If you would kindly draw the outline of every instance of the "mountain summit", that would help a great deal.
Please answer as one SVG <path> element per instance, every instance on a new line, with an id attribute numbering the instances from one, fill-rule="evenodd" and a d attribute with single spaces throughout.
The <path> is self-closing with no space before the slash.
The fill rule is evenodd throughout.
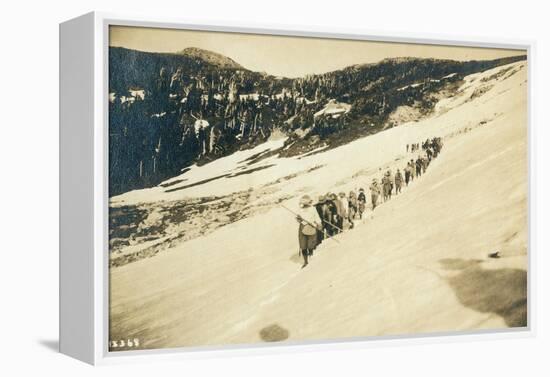
<path id="1" fill-rule="evenodd" d="M 236 69 L 243 69 L 243 67 L 239 64 L 230 58 L 221 54 L 212 51 L 194 47 L 189 47 L 177 53 L 180 55 L 184 55 L 189 57 L 196 58 L 200 59 L 210 64 L 215 65 L 221 68 Z"/>

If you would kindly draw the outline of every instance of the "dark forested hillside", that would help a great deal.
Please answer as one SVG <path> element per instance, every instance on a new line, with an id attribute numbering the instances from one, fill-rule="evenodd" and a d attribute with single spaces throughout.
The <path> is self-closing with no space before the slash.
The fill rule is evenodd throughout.
<path id="1" fill-rule="evenodd" d="M 186 49 L 177 54 L 151 53 L 111 47 L 109 53 L 109 70 L 110 196 L 133 189 L 158 184 L 161 180 L 174 175 L 192 163 L 204 163 L 243 148 L 247 148 L 266 140 L 274 130 L 290 135 L 285 154 L 302 153 L 322 145 L 332 146 L 395 125 L 392 116 L 399 108 L 406 107 L 425 113 L 430 112 L 441 90 L 455 88 L 465 75 L 520 60 L 525 60 L 525 56 L 486 61 L 461 62 L 446 60 L 407 58 L 387 59 L 375 64 L 357 65 L 333 72 L 294 79 L 282 78 L 248 70 L 232 60 L 219 54 L 195 48 Z"/>

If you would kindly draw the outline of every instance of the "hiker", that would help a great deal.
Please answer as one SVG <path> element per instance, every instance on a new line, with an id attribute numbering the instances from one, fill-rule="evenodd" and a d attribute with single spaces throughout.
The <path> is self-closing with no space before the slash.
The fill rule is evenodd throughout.
<path id="1" fill-rule="evenodd" d="M 403 177 L 399 169 L 397 169 L 394 180 L 395 180 L 395 191 L 396 195 L 401 192 L 402 183 L 403 181 Z"/>
<path id="2" fill-rule="evenodd" d="M 423 156 L 421 159 L 422 173 L 425 173 L 428 165 L 428 160 L 427 158 Z"/>
<path id="3" fill-rule="evenodd" d="M 358 202 L 358 208 L 359 218 L 362 219 L 362 214 L 363 214 L 365 210 L 366 198 L 363 188 L 360 188 L 357 200 Z"/>
<path id="4" fill-rule="evenodd" d="M 390 200 L 393 191 L 394 185 L 394 177 L 391 171 L 392 170 L 388 170 L 387 172 L 390 183 L 390 187 L 389 194 Z"/>
<path id="5" fill-rule="evenodd" d="M 321 195 L 318 199 L 318 203 L 314 205 L 320 218 L 322 221 L 321 228 L 317 230 L 317 240 L 319 245 L 326 237 L 327 223 L 330 219 L 330 213 L 327 205 L 325 196 Z"/>
<path id="6" fill-rule="evenodd" d="M 385 186 L 386 188 L 386 182 L 387 178 L 385 174 L 384 174 L 380 180 L 382 198 L 383 202 L 386 202 L 387 200 L 387 192 Z"/>
<path id="7" fill-rule="evenodd" d="M 345 222 L 346 224 L 349 217 L 349 203 L 345 193 L 340 191 L 339 196 L 339 200 L 341 204 L 341 212 L 340 214 L 341 222 L 339 226 L 343 231 Z"/>
<path id="8" fill-rule="evenodd" d="M 438 155 L 441 151 L 443 146 L 443 144 L 440 137 L 436 137 L 438 138 L 435 138 L 435 144 L 437 148 L 438 152 Z"/>
<path id="9" fill-rule="evenodd" d="M 406 144 L 406 151 L 408 154 L 409 150 L 409 144 Z"/>
<path id="10" fill-rule="evenodd" d="M 332 200 L 333 200 L 336 209 L 335 224 L 337 228 L 337 233 L 340 233 L 343 229 L 343 211 L 342 202 L 337 194 L 333 194 Z"/>
<path id="11" fill-rule="evenodd" d="M 411 181 L 413 181 L 416 176 L 416 166 L 413 159 L 411 159 L 409 163 L 410 164 L 411 172 Z"/>
<path id="12" fill-rule="evenodd" d="M 372 182 L 369 188 L 371 193 L 371 198 L 372 210 L 374 210 L 377 204 L 378 198 L 380 194 L 380 187 L 377 182 L 376 178 L 373 178 Z"/>
<path id="13" fill-rule="evenodd" d="M 432 140 L 432 144 L 434 149 L 434 157 L 438 157 L 437 156 L 440 152 L 442 147 L 441 138 L 437 137 L 438 138 L 434 137 Z"/>
<path id="14" fill-rule="evenodd" d="M 390 174 L 388 170 L 384 175 L 382 179 L 382 186 L 383 198 L 384 202 L 391 199 L 391 187 Z"/>
<path id="15" fill-rule="evenodd" d="M 432 148 L 430 147 L 429 146 L 426 150 L 426 152 L 428 160 L 428 165 L 431 161 L 433 156 Z"/>
<path id="16" fill-rule="evenodd" d="M 303 195 L 299 203 L 300 208 L 296 218 L 299 223 L 298 234 L 299 245 L 300 251 L 304 259 L 304 263 L 302 269 L 308 265 L 308 257 L 312 255 L 313 251 L 317 245 L 317 230 L 321 228 L 321 220 L 316 210 L 312 205 L 312 199 L 307 195 Z"/>
<path id="17" fill-rule="evenodd" d="M 326 204 L 328 212 L 328 222 L 324 224 L 328 227 L 326 229 L 329 236 L 333 236 L 339 232 L 335 226 L 337 226 L 338 219 L 338 215 L 337 208 L 335 203 L 336 195 L 328 192 L 325 196 L 326 200 Z"/>
<path id="18" fill-rule="evenodd" d="M 422 160 L 420 156 L 419 155 L 415 163 L 416 169 L 416 174 L 418 177 L 421 176 L 422 172 Z"/>
<path id="19" fill-rule="evenodd" d="M 358 203 L 357 198 L 357 197 L 354 191 L 350 191 L 348 199 L 348 208 L 349 206 L 348 220 L 350 224 L 350 229 L 354 227 L 354 223 L 353 221 L 357 212 Z"/>
<path id="20" fill-rule="evenodd" d="M 407 187 L 411 177 L 411 168 L 409 163 L 408 162 L 404 170 L 405 176 L 405 181 Z"/>

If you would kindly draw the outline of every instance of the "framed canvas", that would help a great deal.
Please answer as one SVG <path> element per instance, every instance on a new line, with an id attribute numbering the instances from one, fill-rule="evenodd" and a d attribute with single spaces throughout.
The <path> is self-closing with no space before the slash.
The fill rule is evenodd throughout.
<path id="1" fill-rule="evenodd" d="M 91 364 L 159 358 L 177 358 L 378 345 L 390 342 L 411 343 L 533 335 L 532 250 L 530 246 L 532 129 L 529 124 L 532 42 L 435 38 L 418 35 L 381 34 L 359 30 L 321 30 L 305 26 L 287 27 L 157 19 L 91 13 L 60 24 L 60 351 Z"/>

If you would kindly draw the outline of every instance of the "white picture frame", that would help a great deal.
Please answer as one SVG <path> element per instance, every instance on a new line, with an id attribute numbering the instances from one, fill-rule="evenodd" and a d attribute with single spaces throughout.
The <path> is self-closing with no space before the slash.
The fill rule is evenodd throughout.
<path id="1" fill-rule="evenodd" d="M 467 38 L 434 34 L 392 33 L 350 29 L 330 29 L 307 26 L 248 24 L 194 20 L 141 17 L 93 12 L 60 24 L 60 352 L 91 364 L 105 364 L 158 360 L 265 354 L 332 349 L 343 349 L 431 343 L 526 337 L 535 336 L 535 292 L 534 281 L 536 252 L 531 241 L 528 248 L 528 324 L 526 328 L 483 331 L 418 334 L 410 336 L 387 336 L 356 339 L 338 339 L 327 342 L 301 342 L 289 344 L 262 344 L 235 346 L 145 350 L 114 353 L 108 350 L 108 178 L 107 172 L 108 144 L 108 31 L 110 25 L 117 25 L 294 36 L 431 44 L 514 49 L 526 49 L 528 58 L 528 117 L 529 190 L 528 195 L 529 241 L 533 239 L 536 199 L 534 180 L 535 131 L 532 122 L 533 65 L 534 41 L 506 39 Z"/>

